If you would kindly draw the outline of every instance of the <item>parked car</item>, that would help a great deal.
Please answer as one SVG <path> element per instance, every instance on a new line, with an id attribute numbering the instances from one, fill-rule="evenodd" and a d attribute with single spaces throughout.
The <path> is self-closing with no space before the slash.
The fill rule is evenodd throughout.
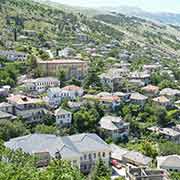
<path id="1" fill-rule="evenodd" d="M 122 165 L 116 160 L 112 160 L 111 163 L 111 165 L 117 168 L 117 169 L 121 169 L 122 167 Z"/>

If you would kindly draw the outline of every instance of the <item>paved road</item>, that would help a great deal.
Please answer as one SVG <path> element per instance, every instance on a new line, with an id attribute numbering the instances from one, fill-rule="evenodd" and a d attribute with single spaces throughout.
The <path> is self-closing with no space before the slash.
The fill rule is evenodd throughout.
<path id="1" fill-rule="evenodd" d="M 125 177 L 126 173 L 125 172 L 125 168 L 123 167 L 120 169 L 118 169 L 114 167 L 112 167 L 113 175 L 112 174 L 111 179 L 114 180 L 116 178 L 122 176 L 120 177 Z"/>

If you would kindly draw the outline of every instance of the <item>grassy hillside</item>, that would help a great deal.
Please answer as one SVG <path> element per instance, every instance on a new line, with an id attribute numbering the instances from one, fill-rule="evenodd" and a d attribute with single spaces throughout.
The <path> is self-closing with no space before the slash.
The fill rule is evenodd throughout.
<path id="1" fill-rule="evenodd" d="M 29 0 L 0 0 L 0 49 L 14 49 L 23 51 L 35 48 L 60 49 L 67 46 L 76 48 L 81 46 L 81 51 L 90 42 L 92 42 L 99 46 L 110 43 L 114 39 L 119 41 L 120 45 L 120 49 L 115 49 L 117 52 L 124 49 L 136 54 L 138 53 L 140 57 L 152 58 L 153 56 L 175 59 L 180 56 L 180 32 L 179 28 L 175 26 L 161 25 L 153 23 L 149 21 L 133 17 L 128 17 L 124 15 L 115 13 L 109 14 L 98 14 L 92 17 L 88 17 L 81 13 L 72 13 L 72 10 L 68 11 L 68 7 L 56 6 L 48 2 L 42 3 L 36 2 Z M 88 39 L 84 41 L 80 40 L 80 36 L 84 36 Z"/>
<path id="2" fill-rule="evenodd" d="M 95 19 L 113 26 L 114 28 L 119 30 L 125 34 L 126 34 L 126 41 L 130 41 L 128 40 L 130 39 L 139 44 L 142 46 L 146 46 L 159 51 L 166 53 L 173 56 L 173 55 L 178 56 L 180 55 L 180 42 L 179 40 L 180 36 L 180 32 L 178 28 L 174 26 L 165 25 L 156 23 L 142 19 L 134 17 L 130 17 L 120 14 L 113 13 L 110 15 L 103 15 L 105 14 L 95 16 Z"/>
<path id="3" fill-rule="evenodd" d="M 111 27 L 102 23 L 98 23 L 92 19 L 88 19 L 84 16 L 80 14 L 76 15 L 64 11 L 60 9 L 55 8 L 44 5 L 28 0 L 7 0 L 5 1 L 1 0 L 0 3 L 0 42 L 1 48 L 7 48 L 16 49 L 21 48 L 27 46 L 38 47 L 60 47 L 71 46 L 75 44 L 79 43 L 79 35 L 84 35 L 88 36 L 88 39 L 96 41 L 99 43 L 110 40 L 111 39 L 110 35 L 112 35 L 116 38 L 120 39 L 123 34 Z M 24 36 L 24 31 L 33 31 L 33 35 L 29 36 Z"/>

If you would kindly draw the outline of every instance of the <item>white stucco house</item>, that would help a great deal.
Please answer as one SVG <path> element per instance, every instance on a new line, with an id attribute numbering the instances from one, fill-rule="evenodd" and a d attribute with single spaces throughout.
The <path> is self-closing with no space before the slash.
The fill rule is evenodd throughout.
<path id="1" fill-rule="evenodd" d="M 121 117 L 109 116 L 104 116 L 100 121 L 100 123 L 99 121 L 100 128 L 105 134 L 105 136 L 110 137 L 113 139 L 123 138 L 128 137 L 129 131 L 129 123 L 124 122 Z"/>
<path id="2" fill-rule="evenodd" d="M 68 85 L 70 86 L 66 86 L 61 89 L 62 90 L 62 94 L 67 94 L 68 99 L 74 100 L 75 99 L 78 97 L 81 97 L 83 95 L 84 91 L 81 87 L 73 85 Z"/>
<path id="3" fill-rule="evenodd" d="M 47 88 L 54 87 L 58 87 L 60 86 L 60 82 L 57 78 L 51 77 L 41 77 L 43 78 L 31 79 L 24 80 L 23 85 L 24 83 L 24 86 L 27 90 L 34 91 L 42 92 L 46 90 Z"/>
<path id="4" fill-rule="evenodd" d="M 61 102 L 62 98 L 62 92 L 60 88 L 59 87 L 55 87 L 53 88 L 49 88 L 47 91 L 47 97 L 45 97 L 45 101 L 47 102 L 49 106 L 53 107 L 57 107 Z"/>
<path id="5" fill-rule="evenodd" d="M 55 111 L 54 113 L 56 121 L 56 125 L 63 127 L 65 126 L 66 127 L 70 127 L 72 122 L 72 113 L 68 111 L 67 111 L 64 109 L 60 108 L 56 110 Z"/>
<path id="6" fill-rule="evenodd" d="M 178 155 L 170 155 L 168 156 L 163 156 L 157 157 L 157 167 L 161 169 L 164 169 L 169 171 L 173 171 L 180 172 L 180 156 Z"/>
<path id="7" fill-rule="evenodd" d="M 5 146 L 10 149 L 14 151 L 20 149 L 24 152 L 33 155 L 38 155 L 38 157 L 41 157 L 40 162 L 43 167 L 48 165 L 49 161 L 53 158 L 60 158 L 66 160 L 70 162 L 72 166 L 78 167 L 83 173 L 89 173 L 96 164 L 100 157 L 108 167 L 109 165 L 111 153 L 111 149 L 109 145 L 101 139 L 98 135 L 89 133 L 82 133 L 84 134 L 79 134 L 68 136 L 64 136 L 62 137 L 54 135 L 48 134 L 32 134 L 12 139 L 6 142 L 5 141 Z"/>

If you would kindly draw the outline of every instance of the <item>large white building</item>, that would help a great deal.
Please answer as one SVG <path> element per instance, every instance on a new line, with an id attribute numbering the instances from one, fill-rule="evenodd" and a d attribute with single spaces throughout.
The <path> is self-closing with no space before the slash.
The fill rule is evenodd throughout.
<path id="1" fill-rule="evenodd" d="M 100 157 L 105 163 L 108 167 L 110 160 L 111 150 L 110 146 L 103 141 L 100 137 L 95 134 L 87 134 L 83 133 L 85 134 L 81 134 L 69 136 L 59 137 L 55 135 L 33 134 L 25 136 L 12 139 L 5 143 L 6 147 L 12 150 L 16 150 L 20 149 L 26 153 L 33 155 L 37 155 L 42 158 L 40 160 L 40 165 L 43 166 L 47 165 L 51 158 L 60 158 L 65 160 L 70 161 L 73 166 L 79 167 L 81 171 L 85 173 L 89 173 L 96 163 Z"/>

